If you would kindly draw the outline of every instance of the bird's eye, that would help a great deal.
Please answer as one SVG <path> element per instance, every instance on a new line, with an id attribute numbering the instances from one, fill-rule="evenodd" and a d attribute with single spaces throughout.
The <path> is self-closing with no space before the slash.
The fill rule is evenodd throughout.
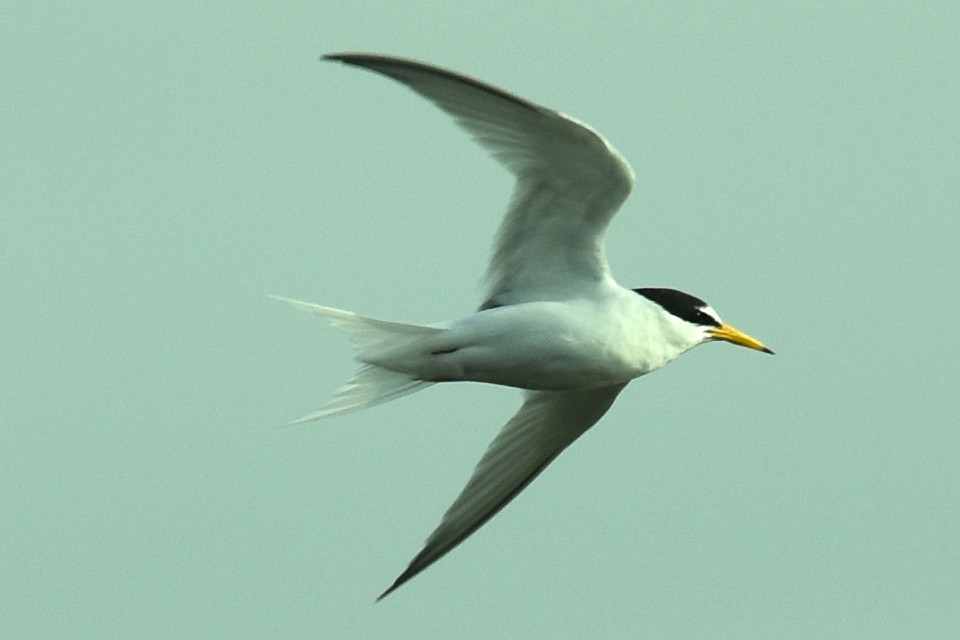
<path id="1" fill-rule="evenodd" d="M 697 311 L 695 315 L 696 320 L 698 324 L 712 326 L 719 326 L 719 324 L 715 318 L 705 312 L 701 311 Z"/>

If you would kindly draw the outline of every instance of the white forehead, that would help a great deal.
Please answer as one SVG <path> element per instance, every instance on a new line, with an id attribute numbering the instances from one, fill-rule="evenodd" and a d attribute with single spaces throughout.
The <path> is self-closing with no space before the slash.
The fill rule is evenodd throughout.
<path id="1" fill-rule="evenodd" d="M 708 306 L 701 307 L 701 311 L 706 314 L 713 318 L 719 324 L 724 324 L 717 313 L 711 306 L 707 305 Z"/>

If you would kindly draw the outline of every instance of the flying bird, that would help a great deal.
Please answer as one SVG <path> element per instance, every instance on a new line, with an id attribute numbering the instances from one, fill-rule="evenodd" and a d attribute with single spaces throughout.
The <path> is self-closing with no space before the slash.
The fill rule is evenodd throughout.
<path id="1" fill-rule="evenodd" d="M 699 344 L 718 340 L 773 354 L 762 343 L 723 322 L 713 308 L 699 298 L 671 288 L 624 288 L 615 282 L 605 257 L 603 237 L 612 218 L 631 190 L 635 177 L 628 163 L 600 133 L 573 118 L 461 74 L 419 62 L 376 54 L 336 53 L 323 58 L 363 68 L 402 83 L 450 115 L 517 178 L 514 193 L 498 230 L 485 279 L 485 293 L 477 311 L 455 321 L 424 326 L 376 319 L 342 310 L 283 298 L 295 306 L 323 317 L 352 340 L 360 366 L 356 374 L 322 408 L 293 422 L 299 423 L 373 406 L 443 382 L 472 381 L 520 388 L 525 402 L 488 447 L 469 480 L 406 569 L 377 599 L 382 599 L 438 560 L 487 522 L 537 477 L 560 453 L 600 419 L 630 381 L 658 369 Z"/>

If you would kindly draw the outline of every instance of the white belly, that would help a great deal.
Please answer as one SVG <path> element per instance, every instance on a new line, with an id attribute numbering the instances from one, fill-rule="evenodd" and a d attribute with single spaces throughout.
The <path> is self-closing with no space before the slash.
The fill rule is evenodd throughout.
<path id="1" fill-rule="evenodd" d="M 648 322 L 637 322 L 650 310 L 635 293 L 628 296 L 615 295 L 599 300 L 525 303 L 486 310 L 447 325 L 447 330 L 428 338 L 402 353 L 386 354 L 370 362 L 430 381 L 476 381 L 534 390 L 558 390 L 592 388 L 624 383 L 666 363 L 655 354 L 648 353 L 644 345 L 649 343 L 636 333 L 638 325 L 649 326 Z"/>

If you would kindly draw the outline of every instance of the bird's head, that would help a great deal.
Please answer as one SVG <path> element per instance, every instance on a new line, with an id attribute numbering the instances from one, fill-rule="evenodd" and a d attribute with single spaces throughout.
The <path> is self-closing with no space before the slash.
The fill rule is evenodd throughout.
<path id="1" fill-rule="evenodd" d="M 641 288 L 634 291 L 659 306 L 667 315 L 683 338 L 690 343 L 688 348 L 706 342 L 721 340 L 770 354 L 774 352 L 752 337 L 723 322 L 709 304 L 694 296 L 674 289 L 662 288 Z"/>

